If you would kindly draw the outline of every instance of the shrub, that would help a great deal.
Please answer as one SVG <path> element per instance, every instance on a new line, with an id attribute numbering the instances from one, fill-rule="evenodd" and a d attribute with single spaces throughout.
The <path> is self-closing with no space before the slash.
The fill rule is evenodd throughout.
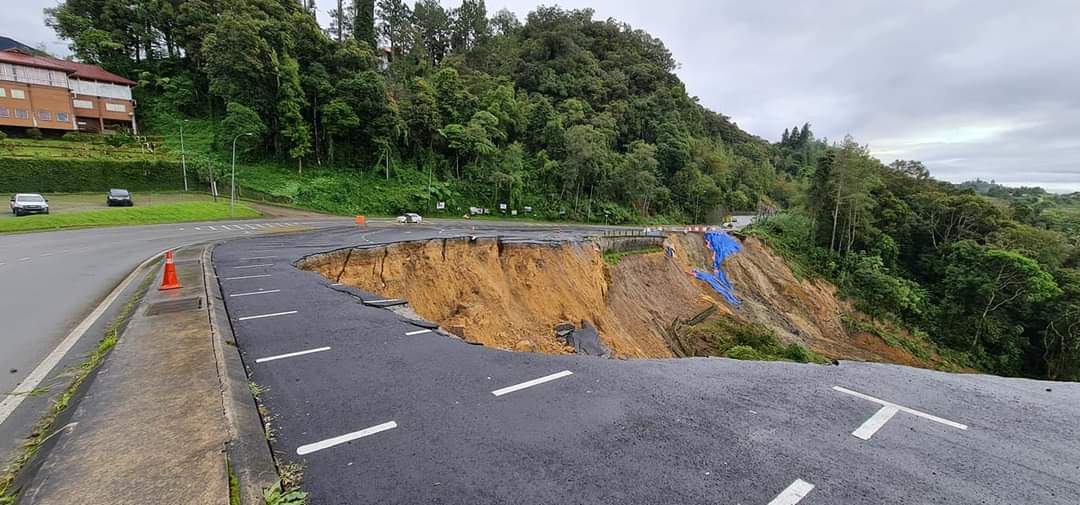
<path id="1" fill-rule="evenodd" d="M 41 130 L 37 128 L 29 128 L 25 130 L 26 135 L 29 139 L 36 140 L 40 140 L 43 138 L 43 134 Z"/>
<path id="2" fill-rule="evenodd" d="M 151 161 L 57 160 L 42 159 L 4 158 L 0 163 L 5 167 L 0 172 L 0 192 L 34 191 L 39 192 L 72 192 L 105 191 L 114 187 L 123 187 L 134 191 L 157 190 L 172 190 L 183 189 L 181 165 L 175 162 Z"/>
<path id="3" fill-rule="evenodd" d="M 753 348 L 745 345 L 739 345 L 731 348 L 725 353 L 725 357 L 742 360 L 763 360 L 765 359 L 763 355 Z"/>
<path id="4" fill-rule="evenodd" d="M 63 140 L 73 142 L 95 142 L 99 137 L 94 134 L 82 132 L 67 132 L 60 138 Z"/>
<path id="5" fill-rule="evenodd" d="M 2 144 L 7 138 L 8 137 L 6 133 L 2 131 L 0 131 L 0 144 Z"/>

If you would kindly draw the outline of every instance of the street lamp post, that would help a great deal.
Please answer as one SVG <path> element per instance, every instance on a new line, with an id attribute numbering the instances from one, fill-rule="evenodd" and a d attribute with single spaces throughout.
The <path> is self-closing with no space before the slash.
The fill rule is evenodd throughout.
<path id="1" fill-rule="evenodd" d="M 255 134 L 248 132 L 250 133 L 242 133 L 235 136 L 232 145 L 232 165 L 230 189 L 230 217 L 235 217 L 235 202 L 237 194 L 235 180 L 236 156 L 236 143 L 239 138 L 245 136 L 252 136 Z"/>
<path id="2" fill-rule="evenodd" d="M 184 189 L 185 193 L 189 190 L 187 177 L 186 172 L 186 157 L 184 143 L 183 128 L 183 124 L 187 122 L 185 119 L 180 125 L 180 140 L 181 144 L 182 166 Z"/>

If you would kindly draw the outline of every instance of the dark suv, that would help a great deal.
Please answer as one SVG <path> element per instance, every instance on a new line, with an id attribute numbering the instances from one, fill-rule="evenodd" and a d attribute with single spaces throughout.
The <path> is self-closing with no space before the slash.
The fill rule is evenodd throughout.
<path id="1" fill-rule="evenodd" d="M 132 206 L 134 205 L 132 197 L 129 191 L 125 189 L 111 189 L 107 194 L 107 206 Z"/>

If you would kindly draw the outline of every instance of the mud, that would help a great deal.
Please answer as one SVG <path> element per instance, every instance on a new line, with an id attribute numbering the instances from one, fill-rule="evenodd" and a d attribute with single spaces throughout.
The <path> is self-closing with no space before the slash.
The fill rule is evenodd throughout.
<path id="1" fill-rule="evenodd" d="M 744 250 L 727 258 L 723 266 L 742 304 L 735 308 L 703 282 L 691 277 L 690 270 L 710 267 L 711 255 L 701 234 L 671 234 L 668 240 L 675 246 L 673 259 L 662 252 L 624 256 L 615 266 L 603 262 L 603 249 L 628 245 L 610 241 L 542 243 L 501 242 L 497 239 L 437 239 L 341 250 L 310 256 L 300 261 L 298 267 L 384 297 L 407 299 L 415 312 L 471 342 L 511 350 L 565 354 L 575 350 L 557 337 L 553 326 L 566 322 L 595 324 L 601 342 L 614 358 L 660 358 L 677 356 L 665 332 L 675 319 L 687 320 L 715 305 L 715 317 L 728 317 L 744 323 L 757 322 L 772 328 L 783 341 L 800 343 L 829 358 L 914 363 L 904 352 L 879 342 L 869 342 L 866 335 L 848 335 L 840 316 L 854 309 L 836 297 L 836 288 L 827 283 L 796 278 L 784 261 L 755 238 L 740 239 Z"/>

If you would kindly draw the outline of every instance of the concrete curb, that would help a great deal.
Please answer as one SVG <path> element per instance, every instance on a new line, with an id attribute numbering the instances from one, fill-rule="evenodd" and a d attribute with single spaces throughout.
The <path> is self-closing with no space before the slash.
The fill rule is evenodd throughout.
<path id="1" fill-rule="evenodd" d="M 241 505 L 263 504 L 263 490 L 277 483 L 278 475 L 269 444 L 266 439 L 261 418 L 256 404 L 251 395 L 246 372 L 225 307 L 217 275 L 212 263 L 213 251 L 219 242 L 205 245 L 202 256 L 202 262 L 208 309 L 219 379 L 221 383 L 222 405 L 230 440 L 226 445 L 226 454 L 231 468 L 237 477 Z"/>

